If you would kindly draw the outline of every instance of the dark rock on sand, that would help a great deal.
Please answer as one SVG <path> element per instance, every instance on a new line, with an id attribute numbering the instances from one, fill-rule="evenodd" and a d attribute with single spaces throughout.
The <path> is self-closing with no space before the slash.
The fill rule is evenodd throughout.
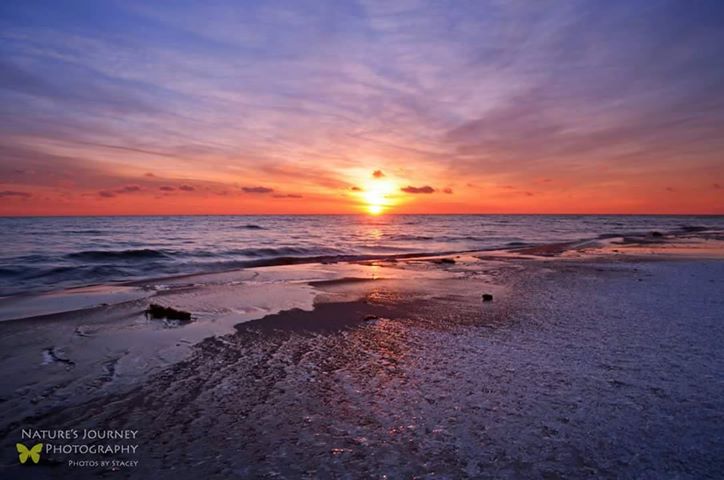
<path id="1" fill-rule="evenodd" d="M 484 294 L 483 293 L 482 298 L 483 302 L 489 302 L 493 300 L 493 295 L 491 294 L 486 294 L 488 293 Z"/>
<path id="2" fill-rule="evenodd" d="M 178 310 L 170 307 L 166 307 L 156 304 L 151 304 L 145 312 L 148 317 L 159 319 L 164 319 L 177 320 L 187 322 L 191 321 L 191 313 L 189 312 Z"/>

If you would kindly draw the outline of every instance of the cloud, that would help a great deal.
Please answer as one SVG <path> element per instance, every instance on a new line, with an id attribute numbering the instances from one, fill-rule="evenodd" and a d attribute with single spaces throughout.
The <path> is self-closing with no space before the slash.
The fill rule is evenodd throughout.
<path id="1" fill-rule="evenodd" d="M 130 193 L 134 193 L 139 192 L 143 190 L 139 185 L 129 185 L 123 186 L 119 188 L 102 190 L 97 192 L 98 195 L 104 198 L 112 198 L 119 195 Z"/>
<path id="2" fill-rule="evenodd" d="M 303 193 L 336 210 L 340 195 L 361 177 L 381 178 L 382 170 L 369 171 L 382 164 L 405 184 L 450 182 L 470 209 L 483 208 L 504 184 L 516 185 L 512 199 L 551 177 L 561 186 L 557 207 L 570 208 L 562 186 L 599 198 L 607 185 L 611 194 L 601 205 L 657 205 L 656 197 L 667 198 L 662 186 L 673 185 L 708 209 L 712 199 L 694 195 L 695 187 L 722 183 L 721 132 L 724 127 L 722 2 L 706 2 L 694 8 L 684 2 L 576 2 L 545 5 L 534 2 L 427 2 L 401 7 L 372 1 L 340 2 L 333 15 L 321 14 L 322 5 L 292 2 L 284 4 L 222 0 L 212 8 L 195 1 L 171 6 L 146 2 L 102 2 L 96 16 L 76 16 L 70 26 L 61 4 L 49 2 L 39 23 L 33 2 L 5 2 L 0 70 L 0 145 L 25 146 L 25 153 L 0 147 L 0 175 L 7 190 L 52 191 L 117 193 L 117 186 L 136 181 L 148 193 L 166 184 L 177 186 L 192 178 L 198 192 L 239 191 L 239 177 Z M 202 178 L 216 178 L 214 190 L 206 190 Z M 461 186 L 468 182 L 479 186 L 476 193 Z M 273 193 L 249 186 L 245 193 Z M 176 178 L 165 176 L 166 172 L 184 172 Z M 37 173 L 21 176 L 20 167 Z M 54 209 L 52 199 L 43 208 Z"/>
<path id="3" fill-rule="evenodd" d="M 58 155 L 7 142 L 2 146 L 3 137 L 0 135 L 0 176 L 4 183 L 16 185 L 27 185 L 56 188 L 61 185 L 76 185 L 82 187 L 112 189 L 118 184 L 120 179 L 110 174 L 102 163 L 64 155 Z"/>
<path id="4" fill-rule="evenodd" d="M 118 77 L 112 78 L 72 62 L 61 60 L 57 58 L 46 58 L 44 63 L 34 62 L 35 71 L 29 71 L 15 63 L 5 60 L 0 60 L 0 88 L 5 90 L 51 102 L 54 105 L 119 114 L 158 113 L 159 109 L 154 103 L 156 99 L 147 91 L 140 90 L 135 82 Z"/>
<path id="5" fill-rule="evenodd" d="M 449 187 L 447 187 L 443 189 L 443 192 L 446 194 L 453 194 L 453 189 Z"/>
<path id="6" fill-rule="evenodd" d="M 431 186 L 425 185 L 426 186 L 419 187 L 409 186 L 401 188 L 401 191 L 408 193 L 415 194 L 430 194 L 436 192 Z"/>
<path id="7" fill-rule="evenodd" d="M 385 175 L 382 171 L 378 169 L 373 172 L 372 175 L 375 178 L 381 178 L 385 177 Z"/>
<path id="8" fill-rule="evenodd" d="M 273 195 L 274 198 L 303 198 L 303 196 L 299 194 L 276 194 L 278 195 Z"/>
<path id="9" fill-rule="evenodd" d="M 271 188 L 261 186 L 257 186 L 255 187 L 242 187 L 242 191 L 246 193 L 255 194 L 266 194 L 275 191 Z"/>
<path id="10" fill-rule="evenodd" d="M 349 188 L 351 189 L 349 190 L 357 192 L 359 192 L 363 190 L 359 187 L 357 186 L 353 186 Z"/>
<path id="11" fill-rule="evenodd" d="M 187 192 L 192 192 L 196 190 L 197 189 L 193 186 L 188 184 L 182 184 L 178 186 L 179 187 L 168 185 L 163 185 L 159 187 L 159 190 L 166 192 L 172 192 L 177 190 Z"/>
<path id="12" fill-rule="evenodd" d="M 0 198 L 12 197 L 27 198 L 31 197 L 33 195 L 27 192 L 5 190 L 7 191 L 0 191 Z"/>
<path id="13" fill-rule="evenodd" d="M 720 184 L 716 183 L 715 183 L 712 185 L 714 189 L 720 189 L 723 187 Z"/>

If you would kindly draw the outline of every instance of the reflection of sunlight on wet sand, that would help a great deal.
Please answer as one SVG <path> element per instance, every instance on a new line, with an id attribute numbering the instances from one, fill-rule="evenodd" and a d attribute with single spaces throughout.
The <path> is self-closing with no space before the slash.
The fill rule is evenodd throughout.
<path id="1" fill-rule="evenodd" d="M 376 361 L 369 363 L 369 368 L 373 369 L 374 377 L 380 380 L 379 388 L 384 389 L 389 380 L 389 376 L 394 373 L 398 365 L 405 355 L 403 345 L 400 341 L 401 331 L 401 327 L 398 322 L 384 318 L 378 318 L 368 324 L 368 329 L 367 331 L 370 335 L 370 344 L 367 346 L 370 352 L 376 357 Z"/>

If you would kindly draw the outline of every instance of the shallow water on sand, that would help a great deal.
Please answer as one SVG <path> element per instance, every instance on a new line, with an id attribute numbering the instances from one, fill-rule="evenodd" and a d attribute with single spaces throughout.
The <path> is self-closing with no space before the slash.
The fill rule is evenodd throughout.
<path id="1" fill-rule="evenodd" d="M 385 215 L 377 217 L 349 215 L 323 215 L 319 216 L 228 216 L 0 218 L 2 245 L 0 249 L 0 296 L 78 286 L 205 272 L 212 272 L 247 266 L 292 263 L 307 259 L 328 260 L 380 256 L 490 249 L 654 230 L 668 231 L 693 226 L 720 230 L 724 229 L 724 217 L 697 216 L 463 215 Z"/>

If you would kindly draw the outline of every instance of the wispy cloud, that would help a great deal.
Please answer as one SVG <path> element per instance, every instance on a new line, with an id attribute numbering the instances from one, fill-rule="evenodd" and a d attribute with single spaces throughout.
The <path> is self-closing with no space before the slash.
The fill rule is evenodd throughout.
<path id="1" fill-rule="evenodd" d="M 4 191 L 0 191 L 0 198 L 16 197 L 21 198 L 28 198 L 32 196 L 33 195 L 27 192 L 17 191 L 12 191 L 6 190 Z"/>
<path id="2" fill-rule="evenodd" d="M 721 152 L 724 147 L 724 29 L 724 6 L 719 2 L 626 2 L 598 1 L 548 4 L 486 1 L 464 3 L 448 1 L 434 2 L 231 2 L 167 4 L 135 1 L 102 3 L 93 16 L 69 15 L 63 5 L 16 1 L 4 5 L 0 28 L 0 178 L 6 191 L 44 191 L 31 199 L 51 211 L 60 194 L 108 192 L 106 205 L 160 192 L 186 192 L 188 200 L 244 194 L 272 194 L 275 188 L 330 207 L 353 208 L 339 200 L 351 187 L 383 176 L 415 190 L 435 185 L 455 185 L 455 195 L 418 196 L 409 202 L 428 203 L 429 208 L 499 208 L 563 210 L 573 204 L 596 209 L 660 209 L 670 185 L 682 193 L 681 208 L 702 211 L 724 204 L 720 188 L 707 188 L 708 197 L 685 194 L 724 180 Z M 138 185 L 139 191 L 118 192 L 118 185 Z M 516 185 L 516 192 L 503 192 L 499 185 Z M 158 201 L 176 201 L 182 195 L 167 195 Z M 534 202 L 521 192 L 536 193 Z"/>

